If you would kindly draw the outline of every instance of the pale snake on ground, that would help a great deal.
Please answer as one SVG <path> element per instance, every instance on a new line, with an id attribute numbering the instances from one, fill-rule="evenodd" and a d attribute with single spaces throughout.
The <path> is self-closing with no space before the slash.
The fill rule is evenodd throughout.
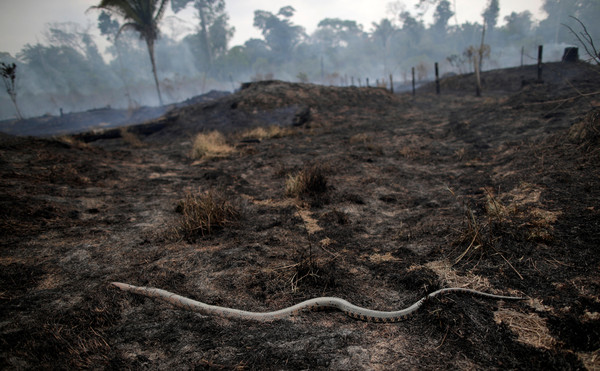
<path id="1" fill-rule="evenodd" d="M 406 319 L 417 312 L 420 307 L 428 300 L 440 295 L 448 293 L 463 293 L 481 297 L 499 300 L 524 300 L 524 297 L 505 296 L 486 293 L 471 289 L 461 288 L 444 288 L 430 293 L 407 308 L 396 311 L 383 311 L 367 309 L 354 305 L 343 299 L 335 297 L 322 297 L 314 298 L 280 310 L 268 312 L 254 312 L 212 305 L 193 300 L 161 289 L 148 287 L 140 287 L 118 282 L 111 283 L 122 290 L 153 298 L 157 298 L 177 307 L 205 315 L 250 320 L 258 320 L 267 321 L 286 318 L 303 312 L 329 308 L 336 309 L 355 319 L 373 322 L 398 322 Z"/>

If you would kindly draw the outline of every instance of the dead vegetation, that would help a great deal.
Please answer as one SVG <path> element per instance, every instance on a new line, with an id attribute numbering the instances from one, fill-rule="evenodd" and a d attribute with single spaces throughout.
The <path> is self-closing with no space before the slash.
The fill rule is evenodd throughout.
<path id="1" fill-rule="evenodd" d="M 239 136 L 242 140 L 263 140 L 267 139 L 280 138 L 286 136 L 293 135 L 296 131 L 291 127 L 284 127 L 277 125 L 270 125 L 268 126 L 260 126 L 245 130 L 240 133 Z"/>
<path id="2" fill-rule="evenodd" d="M 459 246 L 466 246 L 462 252 L 455 260 L 455 265 L 464 258 L 478 252 L 482 254 L 496 254 L 502 257 L 511 268 L 521 277 L 521 275 L 504 256 L 502 252 L 505 246 L 524 241 L 531 241 L 539 243 L 550 243 L 553 238 L 553 226 L 561 212 L 554 212 L 542 209 L 538 206 L 541 190 L 530 184 L 522 184 L 511 192 L 503 196 L 504 201 L 496 195 L 494 190 L 488 187 L 482 189 L 485 196 L 485 202 L 482 208 L 484 212 L 479 214 L 472 208 L 465 205 L 465 228 L 459 235 L 456 242 Z"/>
<path id="3" fill-rule="evenodd" d="M 185 198 L 178 203 L 176 210 L 181 216 L 178 221 L 177 226 L 172 229 L 172 233 L 176 240 L 188 240 L 192 241 L 199 237 L 203 237 L 209 235 L 240 218 L 240 211 L 228 197 L 217 191 L 211 190 L 206 192 L 197 194 L 193 193 L 186 194 Z"/>
<path id="4" fill-rule="evenodd" d="M 124 127 L 119 129 L 120 135 L 124 142 L 128 144 L 134 148 L 140 148 L 144 147 L 144 144 L 139 137 L 135 134 L 129 131 L 127 127 Z"/>
<path id="5" fill-rule="evenodd" d="M 600 109 L 592 109 L 585 117 L 583 120 L 572 125 L 567 134 L 569 140 L 578 145 L 585 151 L 593 151 L 598 153 L 598 147 L 600 143 Z"/>
<path id="6" fill-rule="evenodd" d="M 321 165 L 315 164 L 307 165 L 294 175 L 288 175 L 285 187 L 286 195 L 293 197 L 302 197 L 317 198 L 325 193 L 328 189 L 327 180 L 324 169 Z"/>
<path id="7" fill-rule="evenodd" d="M 230 156 L 235 150 L 235 148 L 227 143 L 226 137 L 220 132 L 215 130 L 207 133 L 203 133 L 197 134 L 193 141 L 192 150 L 190 156 L 193 159 L 212 158 Z"/>

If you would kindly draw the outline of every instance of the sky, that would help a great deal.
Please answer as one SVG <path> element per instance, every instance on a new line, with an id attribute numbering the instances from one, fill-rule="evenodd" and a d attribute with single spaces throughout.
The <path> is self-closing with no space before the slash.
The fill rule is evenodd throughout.
<path id="1" fill-rule="evenodd" d="M 291 5 L 297 10 L 291 22 L 305 27 L 308 33 L 314 31 L 319 21 L 325 18 L 336 18 L 354 20 L 363 25 L 364 31 L 370 31 L 372 23 L 391 16 L 388 12 L 388 5 L 393 0 L 380 0 L 358 1 L 336 0 L 226 0 L 227 10 L 230 16 L 230 25 L 234 26 L 236 31 L 230 46 L 240 45 L 250 38 L 261 38 L 260 32 L 252 26 L 254 11 L 259 9 L 276 13 L 283 6 Z M 97 35 L 96 41 L 102 49 L 107 43 L 100 37 L 96 27 L 98 11 L 92 10 L 86 12 L 90 6 L 97 5 L 100 0 L 0 0 L 0 52 L 8 52 L 13 56 L 27 43 L 31 44 L 46 42 L 43 33 L 47 23 L 58 22 L 77 22 Z M 541 9 L 544 0 L 500 0 L 500 24 L 504 17 L 512 12 L 530 11 L 537 20 L 543 19 L 545 15 Z M 451 0 L 456 3 L 458 23 L 468 21 L 481 23 L 481 14 L 488 2 L 487 0 Z M 193 11 L 184 11 L 175 15 L 169 10 L 165 15 L 164 21 L 177 26 L 181 36 L 185 30 L 193 30 L 197 23 L 193 16 Z M 414 6 L 419 0 L 402 0 L 393 2 L 403 3 L 407 10 L 414 12 Z M 431 19 L 432 8 L 425 20 Z M 456 21 L 452 19 L 450 24 Z"/>

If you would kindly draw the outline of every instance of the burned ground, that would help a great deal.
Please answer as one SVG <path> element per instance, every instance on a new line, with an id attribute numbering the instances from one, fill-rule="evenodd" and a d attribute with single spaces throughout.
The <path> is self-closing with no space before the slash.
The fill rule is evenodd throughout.
<path id="1" fill-rule="evenodd" d="M 138 139 L 104 139 L 88 144 L 65 137 L 48 140 L 2 136 L 0 140 L 0 231 L 2 248 L 0 256 L 0 368 L 71 368 L 346 369 L 467 368 L 490 369 L 597 369 L 600 343 L 600 256 L 599 94 L 600 70 L 589 65 L 549 65 L 563 75 L 545 83 L 522 86 L 494 83 L 494 73 L 488 73 L 484 98 L 474 98 L 461 84 L 446 85 L 441 97 L 427 93 L 394 96 L 376 88 L 330 88 L 275 82 L 251 85 L 240 92 L 211 103 L 172 112 L 166 129 Z M 437 288 L 458 286 L 501 294 L 527 296 L 524 302 L 499 302 L 453 294 L 428 302 L 413 319 L 395 324 L 360 323 L 338 312 L 319 312 L 267 323 L 198 316 L 153 300 L 118 291 L 110 281 L 157 287 L 212 304 L 256 311 L 279 309 L 316 296 L 337 296 L 361 306 L 386 310 L 402 309 Z M 283 112 L 292 119 L 299 109 L 309 109 L 307 122 L 272 138 L 239 141 L 245 137 L 229 126 L 225 132 L 235 150 L 226 156 L 191 160 L 192 133 L 200 128 L 202 115 L 230 122 L 232 117 L 247 116 L 245 124 L 270 124 Z M 179 206 L 186 196 L 211 191 L 227 199 L 240 213 L 210 233 L 186 239 L 174 232 L 182 219 Z M 321 177 L 313 191 L 291 193 L 285 190 L 289 178 L 317 166 Z M 494 72 L 504 80 L 530 78 L 533 70 Z"/>

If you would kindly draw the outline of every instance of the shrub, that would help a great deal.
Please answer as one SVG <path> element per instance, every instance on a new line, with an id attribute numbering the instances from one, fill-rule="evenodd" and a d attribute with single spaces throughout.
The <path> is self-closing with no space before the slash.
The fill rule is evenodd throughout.
<path id="1" fill-rule="evenodd" d="M 198 134 L 195 138 L 193 144 L 191 155 L 193 159 L 220 157 L 226 156 L 234 152 L 234 148 L 228 144 L 224 135 L 217 130 L 211 132 Z"/>

